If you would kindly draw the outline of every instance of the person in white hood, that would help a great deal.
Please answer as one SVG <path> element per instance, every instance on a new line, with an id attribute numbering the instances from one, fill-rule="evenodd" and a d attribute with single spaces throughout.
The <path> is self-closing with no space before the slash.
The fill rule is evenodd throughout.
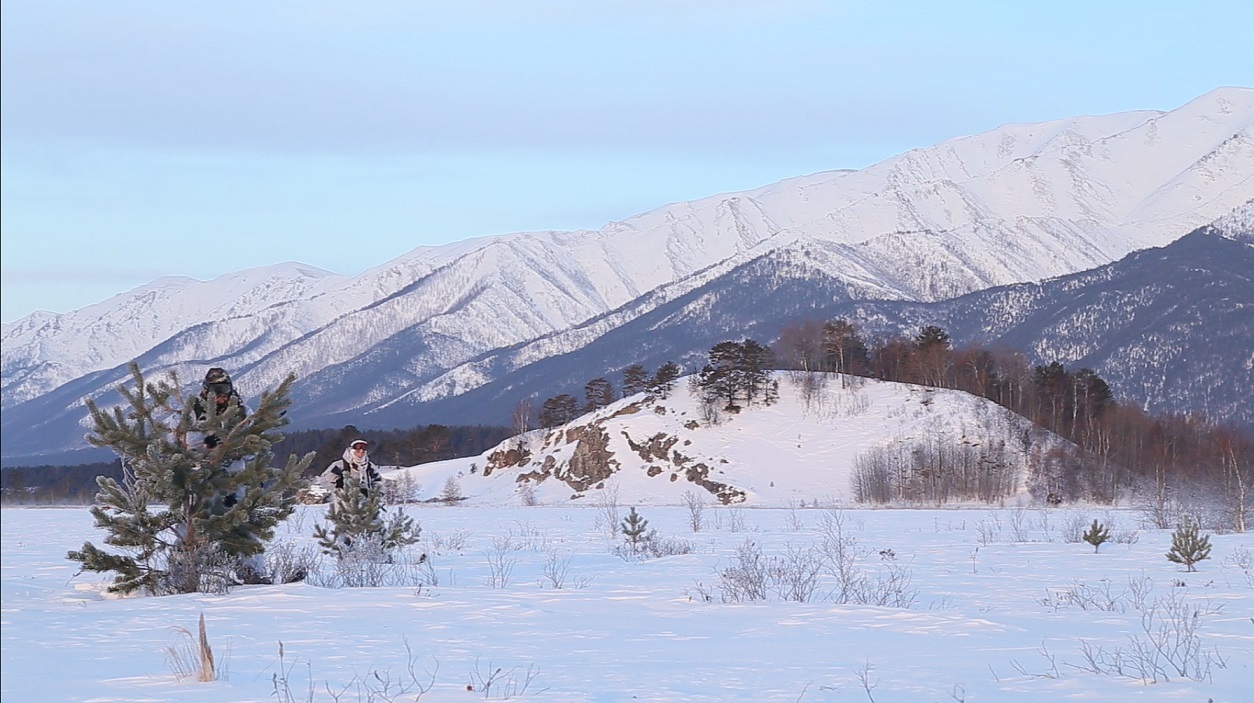
<path id="1" fill-rule="evenodd" d="M 339 460 L 332 463 L 323 473 L 321 477 L 324 486 L 335 493 L 344 489 L 346 476 L 350 476 L 359 482 L 364 496 L 373 488 L 379 485 L 381 478 L 376 466 L 370 461 L 368 453 L 368 442 L 362 439 L 357 439 L 350 443 Z"/>

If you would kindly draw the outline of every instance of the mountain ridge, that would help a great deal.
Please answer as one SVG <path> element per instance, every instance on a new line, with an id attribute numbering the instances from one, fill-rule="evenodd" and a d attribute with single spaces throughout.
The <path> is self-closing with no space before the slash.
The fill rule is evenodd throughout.
<path id="1" fill-rule="evenodd" d="M 271 387 L 289 373 L 297 373 L 302 397 L 347 414 L 426 388 L 485 353 L 547 339 L 616 311 L 704 272 L 730 270 L 773 248 L 813 243 L 831 253 L 831 266 L 857 272 L 860 283 L 877 297 L 932 302 L 997 285 L 1050 278 L 1108 263 L 1148 243 L 1168 242 L 1254 198 L 1254 89 L 1224 87 L 1169 112 L 1145 111 L 1004 127 L 906 153 L 859 171 L 832 171 L 787 180 L 750 191 L 673 204 L 589 231 L 517 233 L 417 249 L 356 277 L 273 281 L 274 295 L 257 288 L 255 307 L 228 318 L 189 319 L 152 314 L 179 331 L 151 336 L 155 346 L 139 351 L 134 330 L 102 318 L 32 316 L 4 327 L 3 379 L 4 414 L 68 384 L 83 395 L 54 394 L 67 405 L 45 408 L 54 415 L 80 413 L 82 397 L 105 398 L 124 376 L 125 362 L 137 357 L 150 372 L 176 371 L 191 381 L 210 363 L 229 367 L 244 387 Z M 472 375 L 442 387 L 458 394 L 489 380 Z M 64 435 L 46 438 L 62 450 L 82 442 Z M 91 343 L 110 335 L 133 343 Z M 6 423 L 6 434 L 31 427 Z M 347 378 L 357 385 L 338 394 Z"/>
<path id="2" fill-rule="evenodd" d="M 1254 204 L 1234 212 L 1230 229 L 1202 228 L 1164 247 L 1133 252 L 1114 264 L 1042 282 L 1001 286 L 934 303 L 864 299 L 851 295 L 848 285 L 801 249 L 780 265 L 781 249 L 686 291 L 629 320 L 615 322 L 582 337 L 591 340 L 556 353 L 527 352 L 526 348 L 504 348 L 472 362 L 471 366 L 492 368 L 492 373 L 458 367 L 448 374 L 497 379 L 461 395 L 404 405 L 374 421 L 386 424 L 406 414 L 428 421 L 468 422 L 475 407 L 497 407 L 497 422 L 505 423 L 514 397 L 544 398 L 563 392 L 575 394 L 589 378 L 638 362 L 653 368 L 668 360 L 698 369 L 707 350 L 718 342 L 749 337 L 769 343 L 788 320 L 846 318 L 860 326 L 867 338 L 912 337 L 922 326 L 936 324 L 951 334 L 955 344 L 1024 350 L 1035 365 L 1059 361 L 1070 367 L 1092 367 L 1107 380 L 1120 399 L 1159 413 L 1206 406 L 1194 391 L 1202 392 L 1217 411 L 1212 419 L 1233 421 L 1254 429 L 1254 417 L 1240 402 L 1254 385 L 1251 367 L 1242 363 L 1242 350 L 1254 347 L 1254 284 L 1246 270 L 1254 271 Z M 1100 356 L 1146 348 L 1156 338 L 1173 357 L 1197 359 L 1188 370 L 1159 363 L 1137 374 L 1123 372 Z M 1151 285 L 1163 288 L 1161 294 L 1102 310 L 1102 302 Z M 1173 332 L 1168 340 L 1152 324 L 1130 333 L 1126 329 L 1160 304 L 1169 312 L 1148 314 Z M 1127 385 L 1136 378 L 1163 380 L 1153 393 Z M 1065 322 L 1074 318 L 1099 322 L 1084 334 Z M 326 417 L 322 423 L 334 426 L 354 421 L 347 415 Z M 1200 335 L 1198 320 L 1222 331 Z M 1193 399 L 1182 404 L 1172 402 L 1173 396 Z"/>

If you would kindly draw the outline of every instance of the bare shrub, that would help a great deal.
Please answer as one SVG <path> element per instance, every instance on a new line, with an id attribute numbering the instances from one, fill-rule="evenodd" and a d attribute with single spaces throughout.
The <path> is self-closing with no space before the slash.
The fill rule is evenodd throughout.
<path id="1" fill-rule="evenodd" d="M 530 522 L 526 523 L 515 521 L 516 527 L 509 530 L 507 536 L 511 543 L 513 549 L 527 551 L 545 552 L 549 551 L 549 533 Z"/>
<path id="2" fill-rule="evenodd" d="M 1078 513 L 1073 513 L 1066 520 L 1061 530 L 1061 537 L 1065 543 L 1078 543 L 1084 541 L 1084 535 L 1089 526 L 1085 517 Z"/>
<path id="3" fill-rule="evenodd" d="M 772 558 L 768 564 L 771 587 L 781 600 L 803 603 L 810 602 L 818 586 L 823 567 L 823 559 L 819 550 L 812 547 L 796 548 L 789 544 L 786 548 L 786 553 L 781 557 Z"/>
<path id="4" fill-rule="evenodd" d="M 842 382 L 848 385 L 847 392 L 836 394 L 836 411 L 850 417 L 863 415 L 870 409 L 871 403 L 870 398 L 861 389 L 865 383 L 865 378 L 842 374 Z"/>
<path id="5" fill-rule="evenodd" d="M 686 490 L 683 494 L 682 501 L 688 512 L 688 519 L 689 525 L 693 532 L 700 532 L 703 526 L 703 516 L 705 508 L 705 503 L 701 495 L 691 490 Z"/>
<path id="6" fill-rule="evenodd" d="M 455 530 L 448 533 L 441 533 L 429 532 L 426 541 L 429 553 L 445 554 L 464 550 L 469 536 L 469 530 Z"/>
<path id="7" fill-rule="evenodd" d="M 1119 530 L 1113 532 L 1111 540 L 1117 544 L 1125 544 L 1129 545 L 1136 544 L 1139 540 L 1139 531 L 1135 530 Z"/>
<path id="8" fill-rule="evenodd" d="M 1234 549 L 1232 553 L 1226 557 L 1222 563 L 1226 567 L 1232 568 L 1243 574 L 1247 585 L 1254 587 L 1254 551 L 1247 547 L 1239 546 Z"/>
<path id="9" fill-rule="evenodd" d="M 595 505 L 598 511 L 598 522 L 611 539 L 616 539 L 620 528 L 619 507 L 619 488 L 617 482 L 609 481 L 597 496 Z"/>
<path id="10" fill-rule="evenodd" d="M 1050 516 L 1050 510 L 1042 508 L 1037 510 L 1038 521 L 1039 529 L 1045 541 L 1052 542 L 1053 538 L 1051 533 Z"/>
<path id="11" fill-rule="evenodd" d="M 265 552 L 265 570 L 273 584 L 286 584 L 305 580 L 309 573 L 318 568 L 321 558 L 316 547 L 310 544 L 299 545 L 291 540 L 272 544 Z"/>
<path id="12" fill-rule="evenodd" d="M 539 504 L 536 494 L 534 485 L 529 482 L 524 482 L 519 484 L 517 489 L 520 501 L 523 506 L 529 507 L 533 507 Z"/>
<path id="13" fill-rule="evenodd" d="M 1053 590 L 1038 602 L 1056 611 L 1072 607 L 1087 611 L 1115 612 L 1122 613 L 1127 610 L 1126 591 L 1115 592 L 1111 580 L 1103 579 L 1097 587 L 1081 582 L 1076 582 L 1066 588 Z"/>
<path id="14" fill-rule="evenodd" d="M 692 590 L 688 592 L 690 600 L 694 599 L 699 601 L 708 603 L 713 602 L 713 596 L 712 589 L 699 581 L 695 581 Z"/>
<path id="15" fill-rule="evenodd" d="M 548 580 L 551 587 L 555 589 L 562 589 L 568 577 L 571 559 L 571 554 L 559 554 L 556 550 L 548 553 L 542 573 Z"/>
<path id="16" fill-rule="evenodd" d="M 838 603 L 847 603 L 857 589 L 857 583 L 861 575 L 857 567 L 857 561 L 863 554 L 858 546 L 856 539 L 847 528 L 845 515 L 841 510 L 831 509 L 823 514 L 821 521 L 823 537 L 819 548 L 826 562 L 827 571 L 835 578 L 836 585 L 831 598 Z"/>
<path id="17" fill-rule="evenodd" d="M 1002 524 L 999 516 L 995 513 L 990 513 L 988 518 L 980 520 L 977 524 L 977 533 L 979 538 L 980 544 L 986 546 L 1001 540 L 1002 532 Z"/>
<path id="18" fill-rule="evenodd" d="M 154 579 L 153 593 L 157 595 L 165 595 L 198 591 L 203 593 L 226 594 L 232 586 L 240 583 L 235 570 L 242 563 L 239 559 L 225 554 L 213 543 L 199 543 L 180 551 L 170 550 L 165 555 L 155 555 L 147 564 L 152 565 L 161 565 L 160 571 Z M 190 588 L 188 584 L 195 584 L 196 588 Z"/>
<path id="19" fill-rule="evenodd" d="M 762 554 L 761 547 L 750 539 L 737 546 L 732 564 L 718 572 L 724 598 L 728 602 L 742 602 L 766 600 L 768 591 L 768 561 Z"/>
<path id="20" fill-rule="evenodd" d="M 513 547 L 512 541 L 507 537 L 495 537 L 493 541 L 493 549 L 485 553 L 489 569 L 489 586 L 494 589 L 503 589 L 507 587 L 510 581 L 517 559 L 512 555 Z"/>
<path id="21" fill-rule="evenodd" d="M 640 546 L 642 552 L 651 558 L 659 558 L 670 556 L 689 554 L 693 552 L 693 546 L 691 542 L 681 538 L 662 536 L 653 531 L 647 537 Z"/>
<path id="22" fill-rule="evenodd" d="M 854 583 L 855 587 L 850 593 L 850 599 L 845 602 L 861 604 L 908 609 L 914 606 L 919 592 L 912 585 L 912 572 L 902 564 L 891 562 L 882 565 L 879 572 L 872 577 L 863 576 Z"/>
<path id="23" fill-rule="evenodd" d="M 1021 543 L 1030 541 L 1028 535 L 1028 527 L 1027 512 L 1026 508 L 1020 507 L 1016 507 L 1010 511 L 1008 520 L 1013 541 Z"/>
<path id="24" fill-rule="evenodd" d="M 370 669 L 366 674 L 359 674 L 343 685 L 333 686 L 329 681 L 323 681 L 323 687 L 333 703 L 351 700 L 369 703 L 387 703 L 404 700 L 419 701 L 434 685 L 439 668 L 437 659 L 433 670 L 425 672 L 425 680 L 419 680 L 416 669 L 416 658 L 407 639 L 403 639 L 406 656 L 406 670 L 404 676 L 394 676 L 390 670 Z M 283 642 L 279 641 L 279 656 L 276 672 L 272 674 L 273 698 L 279 703 L 313 703 L 315 686 L 312 662 L 306 661 L 304 667 L 308 675 L 303 687 L 293 680 L 292 673 L 300 662 L 287 660 Z M 299 694 L 293 690 L 294 684 L 298 686 Z"/>
<path id="25" fill-rule="evenodd" d="M 698 408 L 702 421 L 709 426 L 716 426 L 722 423 L 722 409 L 724 404 L 721 399 L 705 392 L 701 386 L 698 375 L 693 375 L 689 377 L 688 388 L 689 394 L 700 400 Z"/>
<path id="26" fill-rule="evenodd" d="M 627 561 L 635 559 L 653 559 L 678 555 L 691 554 L 694 549 L 692 543 L 685 539 L 661 535 L 655 530 L 650 530 L 635 544 L 625 543 L 617 544 L 611 549 L 612 553 Z"/>
<path id="27" fill-rule="evenodd" d="M 828 384 L 829 374 L 800 371 L 789 371 L 789 380 L 798 390 L 806 412 L 812 411 L 816 402 L 821 399 Z"/>
<path id="28" fill-rule="evenodd" d="M 509 669 L 494 667 L 490 660 L 485 668 L 481 666 L 480 659 L 476 658 L 475 666 L 470 673 L 470 679 L 472 683 L 468 685 L 468 690 L 482 691 L 484 699 L 488 699 L 494 695 L 504 699 L 508 699 L 523 696 L 539 674 L 539 669 L 530 664 L 524 671 L 515 666 Z"/>
<path id="29" fill-rule="evenodd" d="M 360 539 L 340 552 L 338 558 L 332 560 L 321 560 L 308 572 L 304 582 L 314 586 L 328 588 L 343 588 L 422 585 L 424 581 L 422 573 L 428 554 L 416 552 L 410 548 L 387 548 L 378 536 Z"/>
<path id="30" fill-rule="evenodd" d="M 1141 611 L 1141 633 L 1128 635 L 1129 643 L 1127 648 L 1116 647 L 1110 650 L 1082 641 L 1081 648 L 1087 665 L 1082 668 L 1096 673 L 1136 677 L 1147 683 L 1170 681 L 1172 677 L 1203 681 L 1211 680 L 1213 668 L 1226 668 L 1227 663 L 1215 648 L 1204 649 L 1198 630 L 1202 616 L 1219 611 L 1208 604 L 1189 604 L 1179 592 L 1174 592 L 1151 603 Z"/>
<path id="31" fill-rule="evenodd" d="M 555 551 L 550 551 L 547 556 L 542 573 L 553 589 L 565 589 L 568 585 L 578 590 L 586 588 L 591 583 L 591 579 L 587 577 L 577 577 L 571 578 L 570 572 L 571 554 L 560 554 Z"/>
<path id="32" fill-rule="evenodd" d="M 881 561 L 874 573 L 867 573 L 858 567 L 859 560 L 868 556 L 869 552 L 861 547 L 846 525 L 847 518 L 842 511 L 831 509 L 823 515 L 821 528 L 824 536 L 817 549 L 825 570 L 833 577 L 834 583 L 828 599 L 841 604 L 863 604 L 905 608 L 911 608 L 917 599 L 917 590 L 912 587 L 912 574 L 908 568 L 894 559 Z"/>
<path id="33" fill-rule="evenodd" d="M 805 526 L 798 511 L 798 502 L 790 499 L 788 506 L 788 511 L 786 517 L 786 524 L 790 531 L 795 532 L 799 532 L 804 530 Z M 805 507 L 803 501 L 799 507 Z"/>

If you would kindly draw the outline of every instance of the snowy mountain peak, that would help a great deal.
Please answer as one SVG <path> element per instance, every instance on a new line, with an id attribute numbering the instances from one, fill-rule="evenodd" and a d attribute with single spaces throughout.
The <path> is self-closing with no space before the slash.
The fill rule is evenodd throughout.
<path id="1" fill-rule="evenodd" d="M 195 324 L 250 316 L 285 302 L 314 296 L 346 278 L 305 264 L 288 262 L 226 274 L 205 282 L 182 276 L 164 277 L 96 304 L 65 314 L 42 313 L 24 318 L 3 327 L 3 347 L 4 407 L 10 407 L 87 373 L 123 364 Z"/>
<path id="2" fill-rule="evenodd" d="M 565 354 L 590 341 L 586 331 L 624 324 L 702 282 L 776 250 L 803 248 L 822 252 L 826 267 L 846 279 L 854 290 L 882 299 L 936 301 L 999 285 L 1044 280 L 1108 264 L 1136 250 L 1166 244 L 1254 200 L 1254 89 L 1222 87 L 1170 112 L 1142 111 L 1013 125 L 915 150 L 858 171 L 832 171 L 790 179 L 749 191 L 672 204 L 592 231 L 517 233 L 419 249 L 349 279 L 290 263 L 232 274 L 205 283 L 169 278 L 68 315 L 34 315 L 3 328 L 3 394 L 7 437 L 46 422 L 47 413 L 82 414 L 82 399 L 109 391 L 127 360 L 138 359 L 150 373 L 176 369 L 184 379 L 199 375 L 207 359 L 232 369 L 247 388 L 271 388 L 291 372 L 300 378 L 295 394 L 325 416 L 352 421 L 404 397 L 462 393 L 509 370 L 480 362 L 504 350 L 525 350 L 529 359 Z M 13 414 L 16 406 L 45 396 L 49 407 Z M 78 424 L 56 444 L 82 443 Z"/>

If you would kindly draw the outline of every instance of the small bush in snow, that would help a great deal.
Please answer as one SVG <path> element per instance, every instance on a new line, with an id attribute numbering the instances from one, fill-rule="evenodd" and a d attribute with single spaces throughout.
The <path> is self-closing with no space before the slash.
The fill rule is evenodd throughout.
<path id="1" fill-rule="evenodd" d="M 312 545 L 306 544 L 299 546 L 292 540 L 274 543 L 267 551 L 265 555 L 266 570 L 273 584 L 286 584 L 305 580 L 308 574 L 317 567 L 319 560 L 318 550 Z"/>
<path id="2" fill-rule="evenodd" d="M 1187 572 L 1196 572 L 1195 563 L 1209 558 L 1211 547 L 1208 536 L 1199 536 L 1197 524 L 1189 520 L 1177 527 L 1172 536 L 1172 545 L 1166 557 L 1170 562 L 1186 565 Z"/>
<path id="3" fill-rule="evenodd" d="M 620 527 L 629 548 L 634 552 L 638 551 L 640 544 L 646 539 L 648 532 L 648 520 L 639 514 L 634 506 L 630 508 L 629 514 L 624 518 Z"/>
<path id="4" fill-rule="evenodd" d="M 451 505 L 455 504 L 464 499 L 461 486 L 456 476 L 450 475 L 445 481 L 442 487 L 440 495 L 440 500 L 445 503 Z"/>
<path id="5" fill-rule="evenodd" d="M 1110 531 L 1095 518 L 1090 527 L 1082 536 L 1084 541 L 1094 546 L 1095 553 L 1099 550 L 1100 545 L 1111 539 Z"/>

